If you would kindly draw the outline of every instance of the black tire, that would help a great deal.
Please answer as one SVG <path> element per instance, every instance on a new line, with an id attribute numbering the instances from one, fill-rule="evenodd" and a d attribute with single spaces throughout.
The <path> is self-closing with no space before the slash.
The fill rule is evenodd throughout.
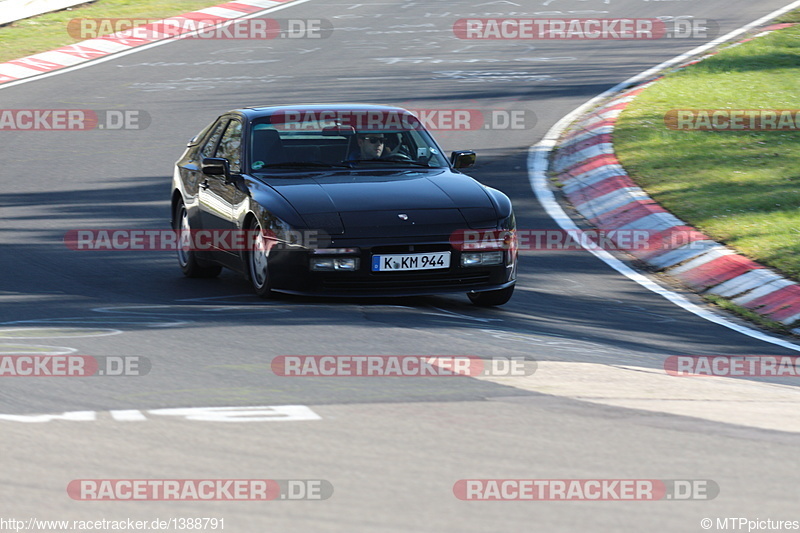
<path id="1" fill-rule="evenodd" d="M 514 290 L 514 285 L 513 285 L 504 289 L 474 293 L 466 293 L 470 300 L 475 305 L 485 307 L 490 307 L 503 305 L 509 301 L 513 294 Z"/>
<path id="2" fill-rule="evenodd" d="M 271 298 L 275 295 L 271 290 L 268 262 L 269 257 L 269 249 L 264 247 L 264 241 L 257 237 L 263 233 L 260 222 L 254 218 L 249 226 L 249 234 L 254 236 L 247 252 L 247 270 L 250 281 L 254 291 L 257 295 L 263 298 Z"/>
<path id="3" fill-rule="evenodd" d="M 185 276 L 192 278 L 212 278 L 218 276 L 223 268 L 220 265 L 206 264 L 197 259 L 195 252 L 190 249 L 190 246 L 185 248 L 179 244 L 177 252 L 179 265 Z M 182 200 L 176 206 L 173 221 L 174 230 L 179 232 L 186 231 L 191 231 L 187 210 Z M 183 242 L 179 234 L 178 236 L 179 242 Z"/>

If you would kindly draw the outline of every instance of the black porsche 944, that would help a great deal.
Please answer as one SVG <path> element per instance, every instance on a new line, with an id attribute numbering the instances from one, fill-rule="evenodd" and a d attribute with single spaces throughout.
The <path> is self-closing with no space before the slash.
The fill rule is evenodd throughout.
<path id="1" fill-rule="evenodd" d="M 483 185 L 461 171 L 473 165 L 477 156 L 471 151 L 454 151 L 448 158 L 413 113 L 397 107 L 361 105 L 315 105 L 244 108 L 224 113 L 192 139 L 176 164 L 172 187 L 172 225 L 182 238 L 178 258 L 184 274 L 190 277 L 216 277 L 224 266 L 246 275 L 258 295 L 268 297 L 276 292 L 338 296 L 402 296 L 462 292 L 475 304 L 487 306 L 503 305 L 512 297 L 516 276 L 515 219 L 510 199 L 498 190 Z"/>

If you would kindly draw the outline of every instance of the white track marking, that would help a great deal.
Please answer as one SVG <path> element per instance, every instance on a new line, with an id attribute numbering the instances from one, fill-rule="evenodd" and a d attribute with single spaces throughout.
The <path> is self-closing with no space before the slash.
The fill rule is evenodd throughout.
<path id="1" fill-rule="evenodd" d="M 39 339 L 83 338 L 115 335 L 122 334 L 121 330 L 109 328 L 80 328 L 66 327 L 62 328 L 54 327 L 29 327 L 25 328 L 0 328 L 0 338 L 8 340 Z"/>
<path id="2" fill-rule="evenodd" d="M 77 349 L 69 347 L 52 346 L 36 345 L 18 344 L 0 343 L 0 355 L 64 355 L 76 353 Z"/>
<path id="3" fill-rule="evenodd" d="M 188 421 L 237 423 L 248 422 L 273 422 L 321 420 L 320 416 L 307 406 L 301 405 L 282 405 L 278 406 L 209 407 L 155 409 L 143 411 L 137 410 L 112 410 L 107 412 L 113 420 L 120 422 L 139 422 L 151 420 L 147 415 L 178 417 Z M 98 411 L 73 411 L 55 414 L 0 414 L 0 422 L 44 423 L 53 421 L 92 422 L 98 420 Z"/>
<path id="4" fill-rule="evenodd" d="M 561 119 L 548 131 L 540 142 L 530 147 L 528 158 L 528 169 L 530 184 L 537 198 L 547 213 L 564 230 L 580 230 L 560 206 L 548 185 L 547 176 L 548 166 L 548 155 L 563 132 L 578 117 L 608 97 L 651 77 L 666 68 L 683 63 L 689 59 L 705 52 L 718 45 L 734 39 L 742 34 L 800 6 L 800 0 L 788 5 L 706 44 L 664 62 L 622 82 L 588 101 Z M 750 337 L 795 351 L 800 351 L 800 346 L 793 343 L 747 326 L 737 324 L 724 317 L 693 303 L 683 296 L 656 283 L 648 277 L 637 272 L 603 249 L 595 247 L 586 249 L 618 272 L 647 289 L 663 297 L 682 308 L 702 318 Z"/>
<path id="5" fill-rule="evenodd" d="M 197 317 L 208 316 L 213 313 L 243 314 L 262 313 L 273 313 L 277 314 L 290 313 L 291 310 L 276 307 L 264 306 L 260 307 L 251 305 L 221 305 L 216 303 L 212 305 L 199 305 L 195 304 L 181 305 L 142 305 L 94 308 L 92 311 L 100 313 L 117 314 L 115 313 L 143 316 L 154 316 L 158 317 L 165 316 L 188 316 Z"/>

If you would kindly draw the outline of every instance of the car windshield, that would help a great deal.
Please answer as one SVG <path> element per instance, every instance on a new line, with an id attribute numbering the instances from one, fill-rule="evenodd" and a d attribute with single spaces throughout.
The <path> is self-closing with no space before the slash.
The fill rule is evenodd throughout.
<path id="1" fill-rule="evenodd" d="M 317 111 L 309 112 L 292 112 L 286 111 L 256 120 L 251 129 L 249 166 L 254 172 L 284 168 L 291 169 L 304 168 L 340 168 L 367 169 L 397 167 L 408 168 L 444 168 L 450 165 L 435 142 L 414 116 L 406 113 L 398 114 L 389 122 L 386 112 L 378 112 L 379 120 L 365 121 L 363 113 L 357 117 L 360 121 L 353 119 L 353 115 L 345 115 L 339 112 L 334 116 Z"/>

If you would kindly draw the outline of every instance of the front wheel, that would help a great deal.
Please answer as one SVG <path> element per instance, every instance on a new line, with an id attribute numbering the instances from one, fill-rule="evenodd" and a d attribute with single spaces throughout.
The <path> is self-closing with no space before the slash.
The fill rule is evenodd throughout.
<path id="1" fill-rule="evenodd" d="M 263 298 L 271 298 L 273 295 L 271 288 L 268 265 L 269 251 L 270 247 L 268 241 L 265 237 L 261 225 L 258 220 L 254 219 L 249 227 L 249 233 L 252 237 L 247 255 L 248 272 L 252 287 L 257 295 Z"/>
<path id="2" fill-rule="evenodd" d="M 207 264 L 201 264 L 198 260 L 191 246 L 192 238 L 192 232 L 188 212 L 183 201 L 179 201 L 175 209 L 175 213 L 173 219 L 174 230 L 178 233 L 179 244 L 177 252 L 179 265 L 185 276 L 192 278 L 212 278 L 218 276 L 223 268 L 219 265 Z"/>
<path id="3" fill-rule="evenodd" d="M 499 306 L 508 302 L 512 296 L 514 291 L 514 285 L 503 289 L 473 293 L 466 293 L 472 303 L 477 306 L 488 307 Z"/>

